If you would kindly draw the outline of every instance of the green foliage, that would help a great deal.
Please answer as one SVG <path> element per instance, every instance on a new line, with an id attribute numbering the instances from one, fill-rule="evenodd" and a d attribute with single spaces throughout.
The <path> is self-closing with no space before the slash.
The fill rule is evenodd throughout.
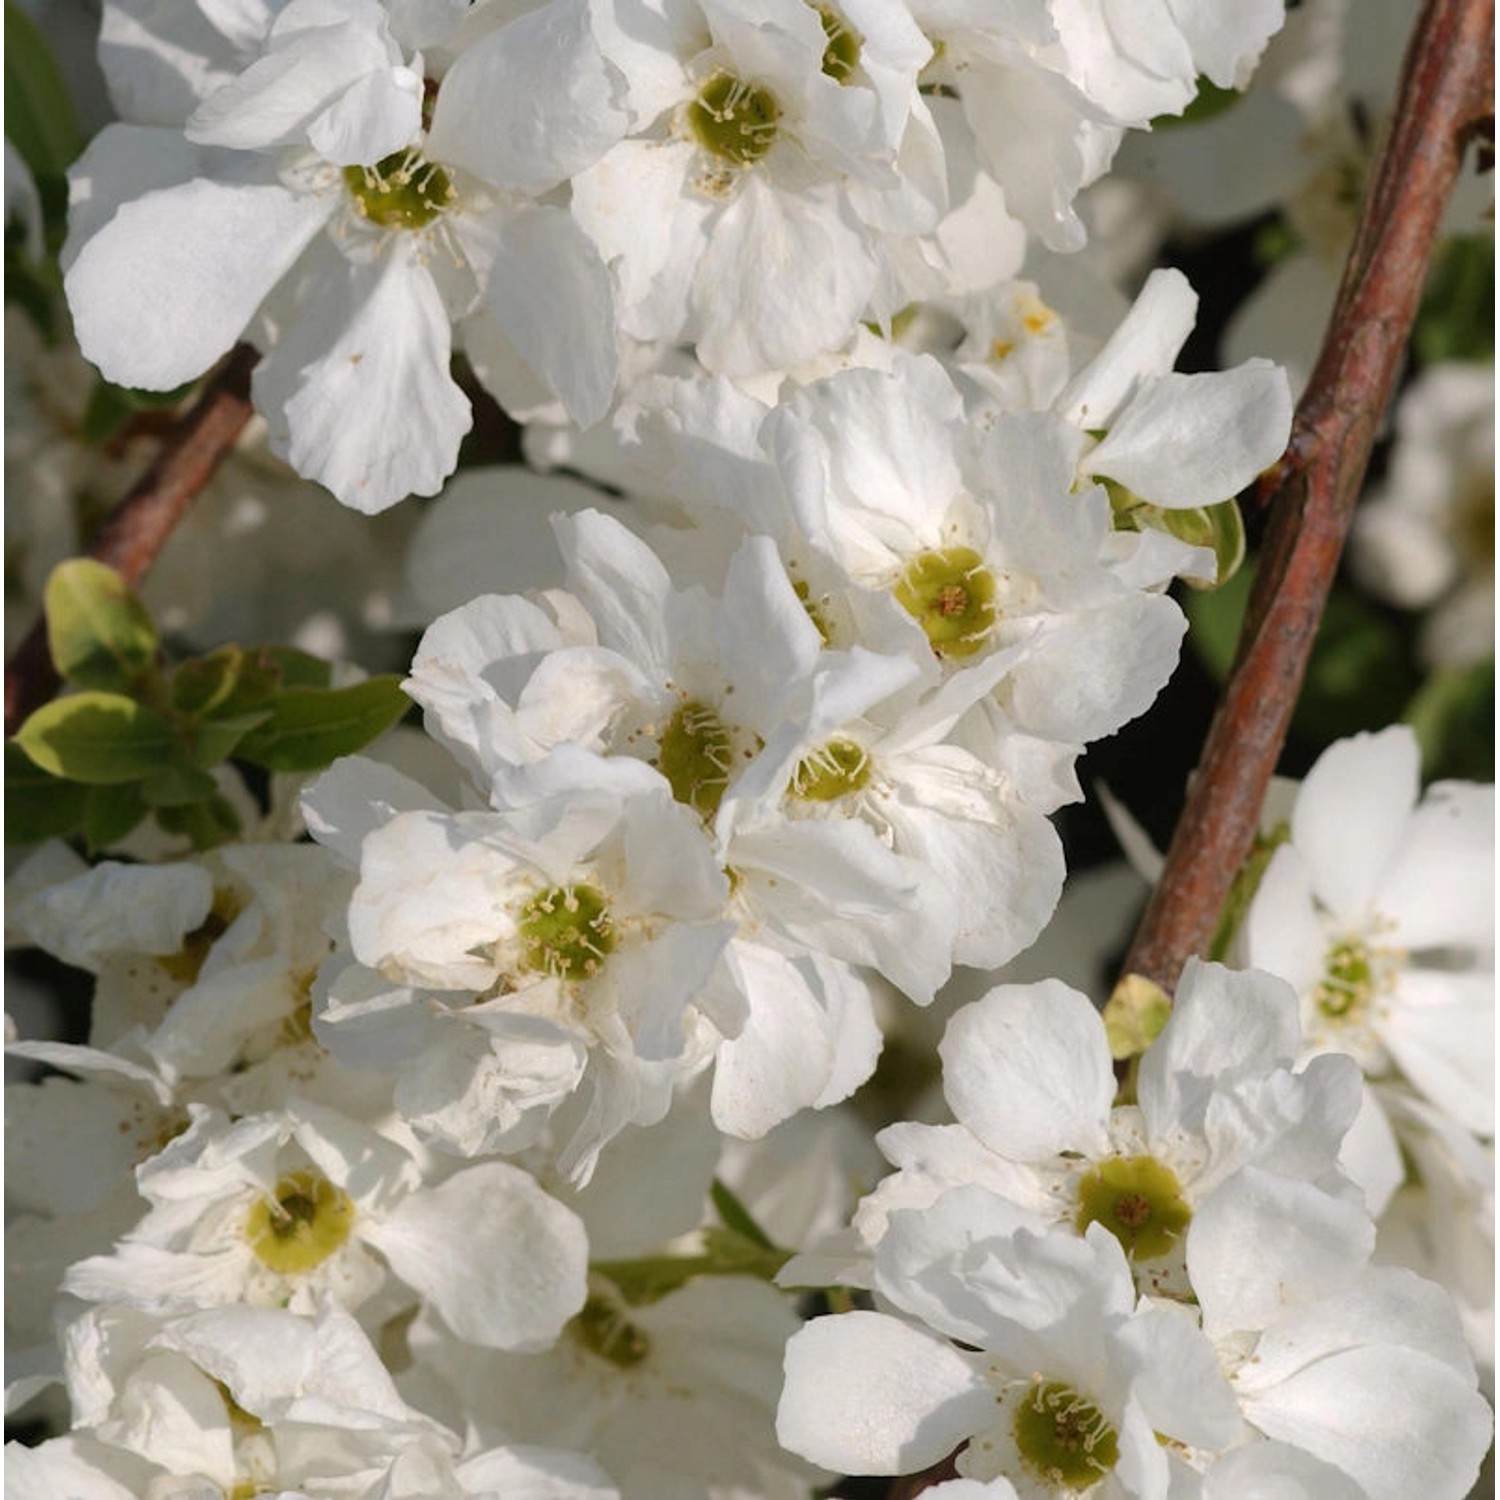
<path id="1" fill-rule="evenodd" d="M 398 720 L 409 705 L 395 676 L 376 677 L 345 687 L 330 688 L 330 663 L 291 648 L 226 646 L 169 667 L 150 616 L 116 572 L 92 560 L 73 560 L 55 569 L 44 592 L 49 645 L 60 676 L 76 690 L 36 710 L 6 747 L 7 829 L 13 843 L 80 833 L 95 851 L 119 840 L 150 815 L 167 832 L 184 835 L 202 849 L 239 834 L 241 824 L 212 771 L 232 757 L 272 771 L 313 772 L 363 747 Z"/>
<path id="2" fill-rule="evenodd" d="M 1450 237 L 1441 245 L 1430 270 L 1413 335 L 1413 347 L 1423 365 L 1452 360 L 1493 362 L 1495 349 L 1495 250 L 1493 234 Z"/>
<path id="3" fill-rule="evenodd" d="M 1473 665 L 1443 668 L 1431 675 L 1407 705 L 1403 718 L 1414 729 L 1422 750 L 1424 776 L 1493 782 L 1495 769 L 1494 734 L 1495 715 L 1494 658 Z"/>
<path id="4" fill-rule="evenodd" d="M 31 714 L 15 738 L 30 759 L 50 774 L 88 785 L 109 785 L 140 780 L 158 771 L 171 756 L 175 739 L 173 726 L 159 714 L 123 694 L 87 690 L 52 701 Z"/>
<path id="5" fill-rule="evenodd" d="M 151 619 L 116 571 L 97 561 L 80 557 L 57 566 L 47 580 L 44 597 L 50 655 L 62 679 L 75 686 L 128 695 L 153 667 L 160 644 Z"/>
<path id="6" fill-rule="evenodd" d="M 1310 659 L 1303 690 L 1292 723 L 1293 733 L 1324 744 L 1363 730 L 1374 730 L 1397 720 L 1422 681 L 1406 633 L 1396 621 L 1341 584 L 1334 585 Z M 1210 594 L 1195 594 L 1183 600 L 1190 624 L 1190 641 L 1211 674 L 1222 682 L 1232 664 L 1250 590 L 1252 568 L 1246 568 L 1230 587 Z"/>
<path id="7" fill-rule="evenodd" d="M 374 677 L 342 689 L 291 687 L 274 699 L 268 718 L 249 732 L 239 747 L 240 756 L 274 771 L 292 772 L 322 769 L 340 756 L 355 752 L 397 722 L 410 705 L 396 676 Z"/>
<path id="8" fill-rule="evenodd" d="M 43 177 L 63 175 L 82 149 L 83 138 L 74 116 L 64 81 L 42 33 L 14 0 L 5 0 L 5 137 L 16 148 L 40 186 Z"/>

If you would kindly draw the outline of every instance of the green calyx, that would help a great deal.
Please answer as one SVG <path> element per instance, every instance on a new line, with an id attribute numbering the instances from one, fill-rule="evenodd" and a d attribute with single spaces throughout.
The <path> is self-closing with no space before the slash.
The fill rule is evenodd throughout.
<path id="1" fill-rule="evenodd" d="M 654 763 L 668 782 L 677 801 L 693 808 L 706 820 L 715 816 L 730 779 L 733 753 L 733 736 L 711 707 L 696 701 L 685 702 L 677 709 L 658 739 L 658 753 Z"/>
<path id="2" fill-rule="evenodd" d="M 979 652 L 1000 614 L 995 604 L 996 584 L 979 553 L 970 547 L 958 546 L 923 552 L 910 562 L 892 589 L 897 602 L 922 626 L 936 655 L 960 660 Z"/>
<path id="3" fill-rule="evenodd" d="M 350 166 L 343 169 L 344 182 L 360 213 L 367 219 L 383 228 L 416 230 L 425 227 L 439 217 L 452 203 L 456 194 L 449 174 L 410 147 L 383 158 L 373 166 Z"/>
<path id="4" fill-rule="evenodd" d="M 594 977 L 615 945 L 615 934 L 605 895 L 593 885 L 579 884 L 546 888 L 531 899 L 522 910 L 518 926 L 524 949 L 524 962 L 529 969 L 564 980 L 581 981 Z"/>
<path id="5" fill-rule="evenodd" d="M 838 737 L 830 740 L 799 762 L 794 770 L 788 790 L 790 795 L 801 800 L 833 801 L 859 790 L 869 781 L 871 764 L 868 754 L 854 740 Z"/>
<path id="6" fill-rule="evenodd" d="M 1169 1253 L 1191 1220 L 1191 1212 L 1173 1172 L 1150 1156 L 1109 1159 L 1087 1173 L 1079 1183 L 1076 1228 L 1081 1235 L 1091 1223 L 1100 1223 L 1117 1238 L 1131 1261 L 1151 1260 Z"/>
<path id="7" fill-rule="evenodd" d="M 1246 555 L 1246 536 L 1242 515 L 1235 499 L 1189 509 L 1169 509 L 1144 501 L 1132 491 L 1112 479 L 1099 477 L 1110 500 L 1114 530 L 1121 531 L 1159 530 L 1173 536 L 1189 545 L 1208 548 L 1214 553 L 1217 574 L 1211 584 L 1188 578 L 1188 586 L 1200 589 L 1222 587 L 1238 572 Z"/>
<path id="8" fill-rule="evenodd" d="M 273 1196 L 259 1199 L 248 1215 L 245 1232 L 254 1254 L 269 1268 L 283 1275 L 309 1272 L 335 1252 L 349 1238 L 355 1211 L 348 1194 L 313 1169 L 285 1175 L 278 1181 Z"/>
<path id="9" fill-rule="evenodd" d="M 687 110 L 688 122 L 697 141 L 709 154 L 735 166 L 748 166 L 762 160 L 776 139 L 781 109 L 773 94 L 728 72 L 717 72 L 706 81 Z"/>
<path id="10" fill-rule="evenodd" d="M 1120 1457 L 1116 1431 L 1094 1401 L 1063 1382 L 1034 1379 L 1017 1409 L 1012 1432 L 1022 1461 L 1047 1485 L 1072 1491 L 1086 1490 L 1112 1471 Z"/>
<path id="11" fill-rule="evenodd" d="M 827 41 L 822 59 L 822 73 L 841 84 L 846 83 L 859 65 L 863 38 L 834 8 L 819 6 L 818 11 Z"/>

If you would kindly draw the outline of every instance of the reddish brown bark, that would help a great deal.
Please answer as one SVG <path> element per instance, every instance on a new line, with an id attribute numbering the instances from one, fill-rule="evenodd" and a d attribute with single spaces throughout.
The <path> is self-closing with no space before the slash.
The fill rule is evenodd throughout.
<path id="1" fill-rule="evenodd" d="M 249 395 L 251 372 L 259 356 L 253 348 L 241 344 L 231 353 L 189 411 L 170 429 L 152 466 L 108 516 L 90 545 L 88 555 L 113 567 L 131 585 L 145 575 L 181 517 L 241 435 L 252 414 Z M 39 618 L 7 665 L 5 687 L 5 732 L 8 737 L 18 729 L 26 717 L 55 693 L 60 683 L 48 653 L 45 621 Z"/>
<path id="2" fill-rule="evenodd" d="M 1158 884 L 1126 959 L 1125 972 L 1145 975 L 1171 991 L 1188 957 L 1206 951 L 1236 872 L 1249 851 L 1265 792 L 1282 747 L 1378 427 L 1389 402 L 1418 305 L 1439 224 L 1469 140 L 1493 115 L 1494 0 L 1426 0 L 1407 50 L 1391 133 L 1380 155 L 1320 357 L 1296 414 L 1287 454 L 1262 481 L 1258 500 L 1269 509 L 1268 529 L 1235 663 L 1208 736 Z"/>

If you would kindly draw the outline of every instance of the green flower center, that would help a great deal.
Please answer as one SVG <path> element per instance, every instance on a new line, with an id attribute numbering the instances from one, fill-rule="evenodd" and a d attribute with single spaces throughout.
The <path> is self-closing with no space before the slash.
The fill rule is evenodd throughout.
<path id="1" fill-rule="evenodd" d="M 1365 943 L 1357 938 L 1347 938 L 1334 943 L 1327 956 L 1325 974 L 1315 993 L 1315 1003 L 1320 1014 L 1326 1019 L 1340 1022 L 1358 1019 L 1368 1008 L 1376 987 L 1376 976 L 1370 952 Z"/>
<path id="2" fill-rule="evenodd" d="M 688 108 L 687 117 L 694 135 L 705 151 L 736 166 L 752 165 L 765 157 L 776 137 L 781 108 L 771 93 L 728 72 L 719 72 L 710 77 Z"/>
<path id="3" fill-rule="evenodd" d="M 896 599 L 923 628 L 936 655 L 963 659 L 979 651 L 999 616 L 995 602 L 996 582 L 978 553 L 971 548 L 960 546 L 920 553 L 908 565 L 892 589 Z"/>
<path id="4" fill-rule="evenodd" d="M 1114 1469 L 1119 1457 L 1117 1434 L 1097 1405 L 1090 1399 L 1064 1383 L 1034 1379 L 1016 1411 L 1013 1433 L 1021 1459 L 1049 1486 L 1071 1490 L 1086 1490 Z"/>
<path id="5" fill-rule="evenodd" d="M 581 1312 L 572 1319 L 566 1330 L 574 1340 L 592 1353 L 621 1369 L 632 1369 L 646 1359 L 651 1351 L 651 1341 L 648 1335 L 629 1320 L 621 1306 L 609 1298 L 596 1293 L 589 1295 Z"/>
<path id="6" fill-rule="evenodd" d="M 428 161 L 415 149 L 406 148 L 384 158 L 373 166 L 350 166 L 343 169 L 345 184 L 359 211 L 364 217 L 383 228 L 415 230 L 425 227 L 441 215 L 452 203 L 456 195 L 450 176 L 440 167 Z"/>
<path id="7" fill-rule="evenodd" d="M 692 807 L 705 819 L 711 819 L 717 811 L 730 779 L 733 754 L 733 736 L 711 707 L 696 701 L 687 701 L 677 709 L 658 740 L 658 753 L 654 763 L 668 782 L 677 801 Z"/>
<path id="8" fill-rule="evenodd" d="M 822 59 L 822 72 L 840 84 L 846 83 L 859 64 L 862 46 L 862 37 L 844 18 L 831 8 L 819 6 L 818 10 L 827 41 Z"/>
<path id="9" fill-rule="evenodd" d="M 1099 1223 L 1116 1236 L 1131 1261 L 1150 1260 L 1169 1253 L 1191 1219 L 1191 1210 L 1172 1171 L 1149 1156 L 1109 1159 L 1086 1174 L 1079 1183 L 1078 1198 L 1079 1206 L 1075 1226 L 1081 1235 L 1091 1223 Z"/>
<path id="10" fill-rule="evenodd" d="M 831 740 L 799 762 L 793 773 L 789 787 L 790 795 L 804 800 L 833 801 L 857 791 L 867 783 L 870 775 L 870 759 L 864 749 L 852 740 L 839 737 Z"/>
<path id="11" fill-rule="evenodd" d="M 589 884 L 550 887 L 532 898 L 524 907 L 518 924 L 527 968 L 565 980 L 580 981 L 593 977 L 615 945 L 615 934 L 604 893 Z"/>
<path id="12" fill-rule="evenodd" d="M 332 1255 L 349 1238 L 355 1211 L 348 1194 L 314 1170 L 304 1170 L 280 1178 L 272 1198 L 261 1198 L 251 1209 L 246 1226 L 246 1237 L 257 1257 L 272 1270 L 285 1275 L 308 1272 Z"/>

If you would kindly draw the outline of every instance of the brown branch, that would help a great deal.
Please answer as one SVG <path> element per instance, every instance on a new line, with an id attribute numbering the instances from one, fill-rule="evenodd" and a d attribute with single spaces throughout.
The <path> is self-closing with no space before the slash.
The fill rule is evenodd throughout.
<path id="1" fill-rule="evenodd" d="M 239 438 L 251 416 L 250 374 L 259 356 L 251 346 L 241 344 L 234 349 L 204 389 L 194 406 L 170 429 L 152 466 L 111 512 L 92 541 L 88 555 L 114 568 L 132 586 L 145 575 L 179 520 Z M 36 708 L 50 699 L 60 684 L 48 650 L 45 620 L 39 618 L 7 665 L 5 681 L 5 734 L 10 737 Z"/>
<path id="2" fill-rule="evenodd" d="M 1319 360 L 1296 413 L 1288 453 L 1262 481 L 1259 498 L 1271 517 L 1234 666 L 1208 736 L 1157 887 L 1126 959 L 1125 972 L 1141 974 L 1172 990 L 1188 956 L 1207 950 L 1235 874 L 1250 850 L 1265 792 L 1283 744 L 1380 421 L 1390 401 L 1442 216 L 1470 137 L 1493 115 L 1494 0 L 1426 0 L 1405 56 L 1392 129 L 1378 161 Z"/>

